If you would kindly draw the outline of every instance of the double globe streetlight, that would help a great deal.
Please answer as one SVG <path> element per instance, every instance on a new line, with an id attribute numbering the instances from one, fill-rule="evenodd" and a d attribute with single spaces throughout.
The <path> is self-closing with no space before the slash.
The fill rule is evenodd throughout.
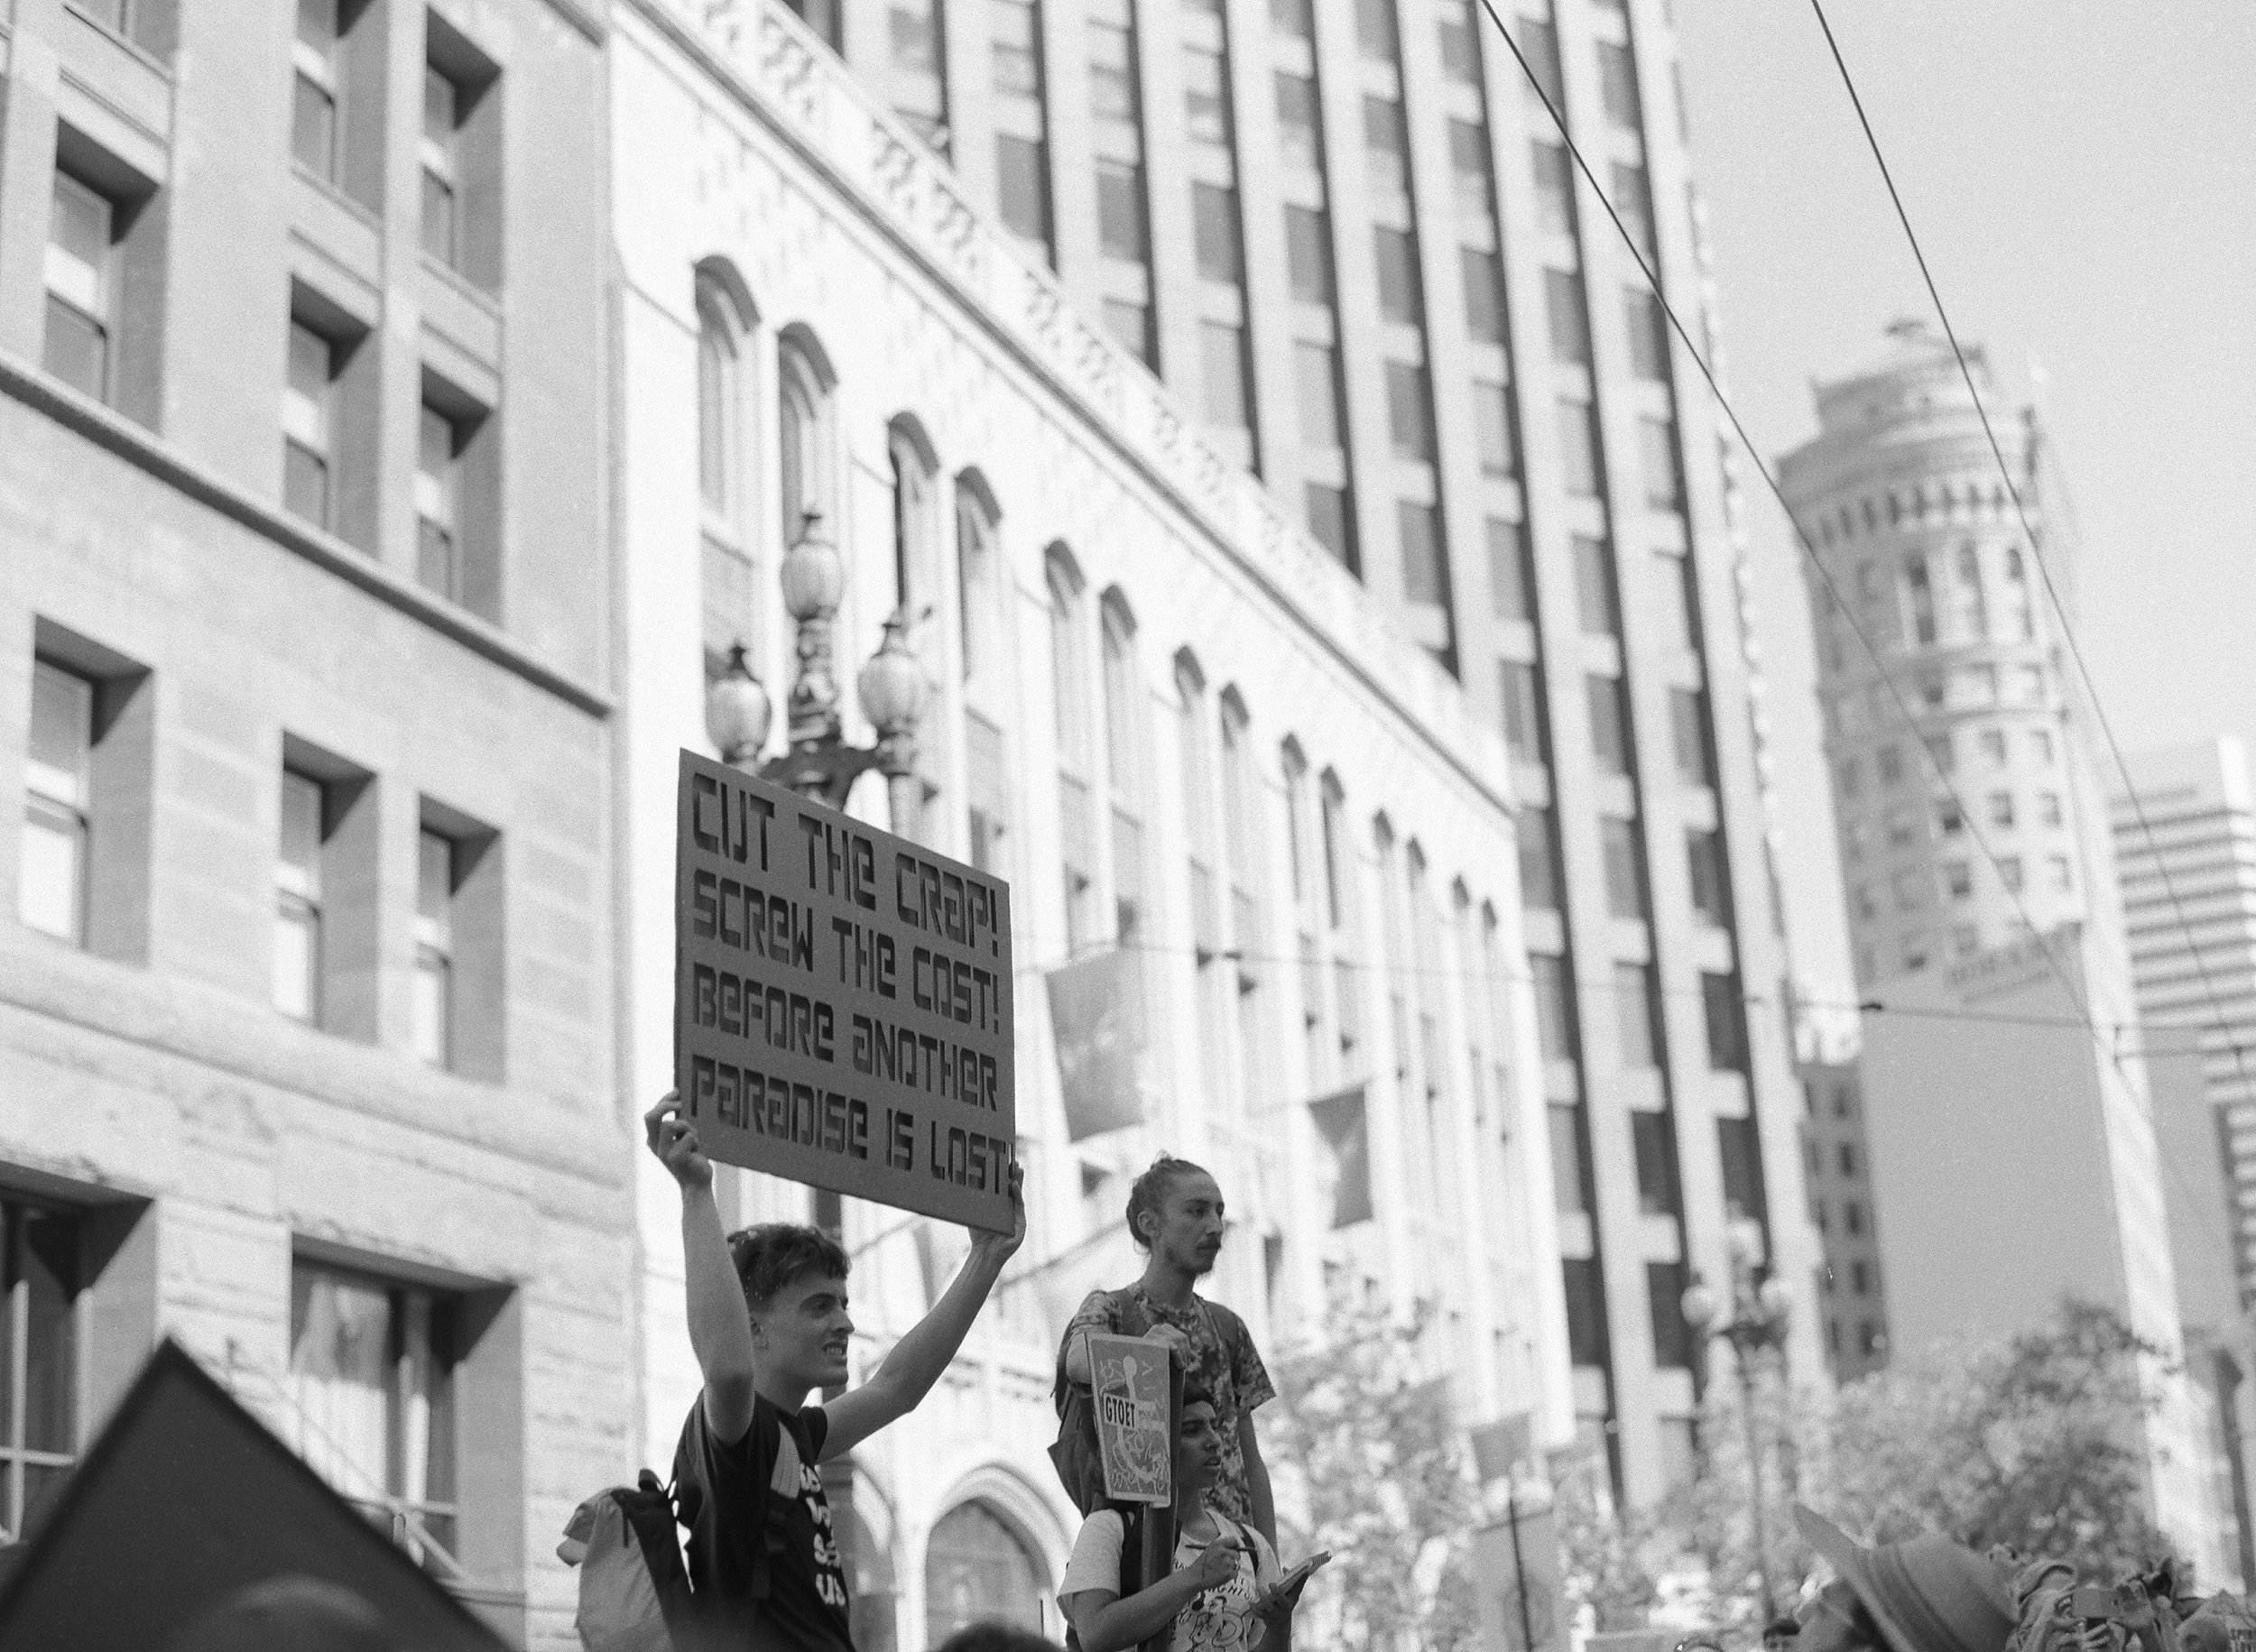
<path id="1" fill-rule="evenodd" d="M 916 735 L 929 694 L 925 673 L 906 639 L 911 619 L 904 606 L 883 620 L 883 640 L 855 678 L 860 706 L 879 737 L 869 748 L 845 741 L 834 661 L 836 617 L 844 587 L 844 566 L 818 512 L 809 511 L 778 571 L 784 605 L 795 624 L 796 673 L 787 699 L 787 748 L 762 762 L 772 723 L 772 698 L 747 665 L 742 641 L 732 644 L 726 667 L 707 690 L 705 712 L 707 734 L 724 761 L 841 810 L 856 778 L 874 768 L 888 779 L 894 832 L 914 836 L 922 803 L 922 782 L 916 773 Z"/>
<path id="2" fill-rule="evenodd" d="M 1760 1435 L 1755 1411 L 1755 1356 L 1765 1350 L 1785 1348 L 1791 1310 L 1791 1294 L 1783 1280 L 1767 1272 L 1758 1279 L 1755 1260 L 1763 1248 L 1760 1229 L 1751 1223 L 1736 1223 L 1731 1229 L 1727 1244 L 1732 1275 L 1728 1321 L 1720 1324 L 1726 1305 L 1697 1270 L 1680 1299 L 1681 1315 L 1699 1343 L 1699 1362 L 1705 1376 L 1707 1346 L 1717 1336 L 1732 1344 L 1744 1412 L 1752 1488 L 1752 1522 L 1764 1622 L 1777 1618 L 1764 1518 L 1764 1492 Z"/>

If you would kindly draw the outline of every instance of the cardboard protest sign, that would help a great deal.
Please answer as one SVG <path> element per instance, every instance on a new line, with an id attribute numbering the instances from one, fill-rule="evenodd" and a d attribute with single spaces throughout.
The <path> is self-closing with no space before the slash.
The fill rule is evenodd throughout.
<path id="1" fill-rule="evenodd" d="M 1174 1496 L 1172 1481 L 1173 1435 L 1170 1353 L 1165 1347 L 1143 1339 L 1091 1333 L 1087 1339 L 1098 1443 L 1105 1471 L 1107 1496 L 1114 1500 L 1171 1505 Z"/>
<path id="2" fill-rule="evenodd" d="M 1008 886 L 999 880 L 733 768 L 684 751 L 680 755 L 677 834 L 675 1073 L 684 1114 L 711 1157 L 814 1186 L 990 1231 L 1008 1232 L 1013 1221 L 1007 1184 L 1015 1152 L 1013 974 Z"/>

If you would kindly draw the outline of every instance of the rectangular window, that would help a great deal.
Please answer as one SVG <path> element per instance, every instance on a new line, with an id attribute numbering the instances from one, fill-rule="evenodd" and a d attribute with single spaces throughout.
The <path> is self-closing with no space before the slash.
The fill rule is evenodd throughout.
<path id="1" fill-rule="evenodd" d="M 1624 312 L 1633 374 L 1640 381 L 1666 383 L 1669 377 L 1669 339 L 1665 317 L 1658 300 L 1649 291 L 1639 287 L 1624 290 Z"/>
<path id="2" fill-rule="evenodd" d="M 1197 269 L 1202 279 L 1234 284 L 1243 280 L 1243 258 L 1236 190 L 1228 187 L 1197 181 L 1193 183 L 1194 235 Z"/>
<path id="3" fill-rule="evenodd" d="M 1481 60 L 1477 40 L 1477 28 L 1485 24 L 1476 23 L 1475 9 L 1480 0 L 1438 0 L 1435 7 L 1445 78 L 1455 84 L 1475 87 L 1481 85 Z"/>
<path id="4" fill-rule="evenodd" d="M 1692 909 L 1706 927 L 1722 928 L 1729 926 L 1729 906 L 1727 870 L 1721 835 L 1712 830 L 1694 829 L 1687 833 L 1687 857 Z"/>
<path id="5" fill-rule="evenodd" d="M 1409 144 L 1404 106 L 1399 99 L 1365 96 L 1363 101 L 1364 126 L 1368 182 L 1373 192 L 1383 192 L 1405 198 L 1410 194 Z"/>
<path id="6" fill-rule="evenodd" d="M 1641 449 L 1647 504 L 1658 510 L 1674 512 L 1682 510 L 1683 484 L 1674 422 L 1669 420 L 1646 417 L 1640 420 Z"/>
<path id="7" fill-rule="evenodd" d="M 1617 963 L 1613 966 L 1620 1066 L 1627 1070 L 1648 1070 L 1660 1066 L 1660 1045 L 1656 1023 L 1657 995 L 1653 968 L 1650 964 Z M 1672 1195 L 1669 1209 L 1673 1210 L 1673 1165 L 1665 1183 Z M 1651 1116 L 1640 1112 L 1632 1115 L 1637 1121 Z M 1644 1162 L 1641 1141 L 1641 1184 Z"/>
<path id="8" fill-rule="evenodd" d="M 1610 124 L 1626 130 L 1636 130 L 1641 125 L 1641 108 L 1633 58 L 1628 46 L 1601 40 L 1596 45 L 1600 78 L 1602 104 Z"/>
<path id="9" fill-rule="evenodd" d="M 414 928 L 415 963 L 411 1002 L 412 1048 L 418 1058 L 437 1068 L 453 1066 L 454 896 L 457 880 L 457 844 L 446 835 L 426 829 L 419 834 L 417 909 Z"/>
<path id="10" fill-rule="evenodd" d="M 26 775 L 26 817 L 23 842 L 18 916 L 27 927 L 78 946 L 86 945 L 89 877 L 89 838 L 96 704 L 96 684 L 44 659 L 33 661 Z"/>
<path id="11" fill-rule="evenodd" d="M 889 60 L 888 90 L 893 111 L 924 143 L 943 157 L 949 153 L 944 36 L 938 0 L 892 0 L 888 7 Z"/>
<path id="12" fill-rule="evenodd" d="M 1339 564 L 1353 572 L 1359 568 L 1352 508 L 1345 490 L 1324 485 L 1311 484 L 1304 487 L 1304 506 L 1310 533 Z"/>
<path id="13" fill-rule="evenodd" d="M 1429 392 L 1426 371 L 1421 365 L 1389 360 L 1385 366 L 1390 427 L 1393 453 L 1398 459 L 1415 462 L 1431 462 L 1435 457 L 1435 442 Z"/>
<path id="14" fill-rule="evenodd" d="M 1560 1214 L 1576 1214 L 1588 1213 L 1588 1202 L 1579 1131 L 1578 1108 L 1556 1103 L 1548 1105 L 1548 1133 L 1554 1182 L 1555 1207 Z"/>
<path id="15" fill-rule="evenodd" d="M 1694 1339 L 1682 1313 L 1682 1298 L 1690 1280 L 1685 1262 L 1646 1262 L 1645 1267 L 1649 1296 L 1654 1363 L 1657 1370 L 1691 1370 L 1694 1363 Z"/>
<path id="16" fill-rule="evenodd" d="M 1088 19 L 1086 27 L 1089 55 L 1091 90 L 1091 113 L 1096 119 L 1133 123 L 1138 116 L 1138 88 L 1133 25 L 1124 17 Z"/>
<path id="17" fill-rule="evenodd" d="M 1480 226 L 1493 223 L 1495 214 L 1492 158 L 1487 128 L 1478 122 L 1452 118 L 1447 125 L 1452 172 L 1456 207 L 1467 226 Z"/>
<path id="18" fill-rule="evenodd" d="M 1587 401 L 1563 398 L 1557 404 L 1561 467 L 1567 493 L 1574 497 L 1596 497 L 1600 490 L 1600 468 L 1593 405 Z"/>
<path id="19" fill-rule="evenodd" d="M 1585 678 L 1589 712 L 1593 753 L 1597 771 L 1603 774 L 1627 776 L 1631 771 L 1630 728 L 1625 688 L 1621 678 L 1591 673 Z"/>
<path id="20" fill-rule="evenodd" d="M 462 430 L 456 420 L 427 403 L 421 409 L 417 463 L 413 491 L 418 524 L 418 579 L 425 587 L 454 602 L 462 600 L 461 489 L 460 484 Z"/>
<path id="21" fill-rule="evenodd" d="M 1279 72 L 1275 78 L 1279 149 L 1287 167 L 1322 176 L 1323 167 L 1318 105 L 1315 80 L 1311 77 Z"/>
<path id="22" fill-rule="evenodd" d="M 1621 614 L 1611 549 L 1605 540 L 1578 534 L 1572 538 L 1580 627 L 1584 634 L 1618 638 L 1621 633 Z"/>
<path id="23" fill-rule="evenodd" d="M 1509 391 L 1502 383 L 1475 380 L 1471 388 L 1480 465 L 1483 475 L 1498 477 L 1515 476 L 1519 468 Z"/>
<path id="24" fill-rule="evenodd" d="M 1530 76 L 1554 107 L 1563 109 L 1565 98 L 1557 28 L 1552 22 L 1522 16 L 1516 19 L 1513 33 L 1529 67 Z"/>
<path id="25" fill-rule="evenodd" d="M 289 330 L 287 375 L 282 420 L 284 434 L 283 503 L 291 513 L 324 530 L 333 526 L 332 449 L 336 420 L 337 350 L 331 340 L 293 318 Z"/>
<path id="26" fill-rule="evenodd" d="M 280 838 L 275 875 L 276 918 L 273 977 L 273 1005 L 286 1015 L 311 1025 L 321 1024 L 323 881 L 323 845 L 328 835 L 326 788 L 319 780 L 292 770 L 282 771 L 280 804 Z"/>
<path id="27" fill-rule="evenodd" d="M 1715 1121 L 1726 1214 L 1732 1219 L 1763 1220 L 1767 1210 L 1761 1149 L 1753 1119 L 1725 1117 Z M 1860 1219 L 1854 1201 L 1845 1204 L 1850 1234 L 1858 1233 Z"/>
<path id="28" fill-rule="evenodd" d="M 48 242 L 44 253 L 45 323 L 42 342 L 42 370 L 90 398 L 106 402 L 114 395 L 114 341 L 117 277 L 117 204 L 108 196 L 60 169 L 54 176 Z"/>
<path id="29" fill-rule="evenodd" d="M 1535 615 L 1531 548 L 1525 524 L 1493 517 L 1484 521 L 1491 582 L 1493 613 L 1496 618 L 1532 623 Z"/>
<path id="30" fill-rule="evenodd" d="M 1495 254 L 1468 247 L 1460 249 L 1461 278 L 1464 289 L 1467 334 L 1472 342 L 1502 345 L 1509 340 L 1501 258 Z"/>
<path id="31" fill-rule="evenodd" d="M 1563 1264 L 1570 1360 L 1576 1366 L 1603 1368 L 1608 1361 L 1608 1339 L 1605 1332 L 1604 1287 L 1598 1262 L 1594 1259 L 1568 1259 Z"/>
<path id="32" fill-rule="evenodd" d="M 1990 794 L 1988 800 L 1988 818 L 1991 826 L 2010 830 L 2015 824 L 2015 810 L 2013 795 L 2009 791 L 1997 791 Z"/>
<path id="33" fill-rule="evenodd" d="M 1643 167 L 1614 162 L 1611 168 L 1611 194 L 1613 206 L 1634 245 L 1649 263 L 1656 257 L 1653 219 L 1647 173 Z"/>
<path id="34" fill-rule="evenodd" d="M 1539 226 L 1548 233 L 1572 234 L 1574 227 L 1574 168 L 1567 150 L 1560 144 L 1538 140 L 1531 144 L 1531 162 L 1536 188 Z"/>
<path id="35" fill-rule="evenodd" d="M 1009 835 L 1010 791 L 1001 729 L 975 712 L 966 712 L 966 721 L 970 862 L 978 870 L 1002 876 L 1007 875 L 1006 847 Z"/>
<path id="36" fill-rule="evenodd" d="M 1101 250 L 1108 256 L 1140 263 L 1149 255 L 1142 166 L 1132 162 L 1100 161 L 1097 167 L 1097 197 Z"/>
<path id="37" fill-rule="evenodd" d="M 1551 810 L 1526 810 L 1516 830 L 1518 872 L 1522 902 L 1527 910 L 1558 912 L 1559 904 L 1556 840 Z"/>
<path id="38" fill-rule="evenodd" d="M 1531 765 L 1547 762 L 1541 680 L 1536 666 L 1518 661 L 1504 661 L 1501 666 L 1504 734 L 1508 751 L 1513 761 Z"/>
<path id="39" fill-rule="evenodd" d="M 997 186 L 1000 212 L 1005 227 L 1021 239 L 1040 245 L 1047 257 L 1050 236 L 1049 202 L 1046 182 L 1046 146 L 1040 140 L 1001 134 L 996 140 Z"/>
<path id="40" fill-rule="evenodd" d="M 1198 43 L 1186 44 L 1182 61 L 1185 87 L 1187 126 L 1191 142 L 1226 150 L 1232 143 L 1232 121 L 1225 56 L 1219 49 Z"/>
<path id="41" fill-rule="evenodd" d="M 1106 330 L 1121 346 L 1150 366 L 1156 356 L 1150 307 L 1142 302 L 1106 297 L 1102 302 L 1102 318 Z"/>
<path id="42" fill-rule="evenodd" d="M 292 46 L 293 79 L 292 152 L 295 162 L 326 182 L 339 181 L 338 107 L 340 97 L 339 49 L 341 34 L 339 0 L 297 0 L 295 36 Z"/>
<path id="43" fill-rule="evenodd" d="M 81 1423 L 78 1400 L 83 1356 L 79 1299 L 86 1283 L 81 1266 L 87 1240 L 78 1214 L 11 1198 L 0 1199 L 0 1395 L 10 1402 L 0 1413 L 0 1526 L 19 1536 L 42 1515 L 68 1477 L 75 1459 Z"/>
<path id="44" fill-rule="evenodd" d="M 1242 328 L 1212 321 L 1201 322 L 1203 409 L 1208 423 L 1225 429 L 1243 429 L 1251 426 L 1244 334 Z"/>
<path id="45" fill-rule="evenodd" d="M 1736 979 L 1734 975 L 1705 973 L 1700 979 L 1710 1067 L 1716 1071 L 1746 1073 L 1748 1065 L 1744 1010 Z"/>
<path id="46" fill-rule="evenodd" d="M 1438 511 L 1434 507 L 1408 501 L 1397 501 L 1396 511 L 1404 600 L 1414 604 L 1446 605 L 1447 595 L 1445 555 Z"/>
<path id="47" fill-rule="evenodd" d="M 1601 820 L 1601 835 L 1609 915 L 1621 920 L 1645 921 L 1648 918 L 1644 872 L 1635 822 L 1609 817 Z"/>
<path id="48" fill-rule="evenodd" d="M 1334 298 L 1333 260 L 1327 214 L 1320 209 L 1289 205 L 1285 209 L 1290 282 L 1293 297 L 1299 301 L 1329 305 Z"/>
<path id="49" fill-rule="evenodd" d="M 1563 364 L 1586 365 L 1591 363 L 1591 343 L 1579 273 L 1548 268 L 1544 273 L 1549 330 L 1553 360 Z"/>
<path id="50" fill-rule="evenodd" d="M 1672 741 L 1678 778 L 1688 786 L 1707 787 L 1715 785 L 1715 765 L 1704 690 L 1672 686 L 1669 692 Z"/>
<path id="51" fill-rule="evenodd" d="M 291 1442 L 306 1462 L 418 1559 L 433 1546 L 451 1559 L 458 1546 L 456 1368 L 460 1329 L 458 1304 L 446 1295 L 300 1259 L 292 1259 L 289 1391 L 299 1435 Z"/>
<path id="52" fill-rule="evenodd" d="M 1564 960 L 1558 956 L 1539 954 L 1529 956 L 1541 1055 L 1546 1062 L 1574 1059 L 1572 1016 Z"/>
<path id="53" fill-rule="evenodd" d="M 1297 404 L 1301 441 L 1310 449 L 1335 450 L 1344 447 L 1341 409 L 1338 352 L 1328 346 L 1300 340 L 1295 346 Z"/>
<path id="54" fill-rule="evenodd" d="M 1272 26 L 1281 36 L 1303 42 L 1311 41 L 1313 36 L 1313 0 L 1270 0 L 1270 14 Z"/>
<path id="55" fill-rule="evenodd" d="M 1424 316 L 1419 266 L 1415 240 L 1409 231 L 1382 226 L 1374 229 L 1373 235 L 1382 319 L 1413 326 L 1422 323 Z"/>
<path id="56" fill-rule="evenodd" d="M 2002 886 L 2010 892 L 2018 892 L 2023 888 L 2023 873 L 2020 857 L 2017 855 L 2009 855 L 1999 858 L 1998 867 Z"/>
<path id="57" fill-rule="evenodd" d="M 1041 91 L 1040 49 L 1038 13 L 1033 0 L 992 0 L 991 14 L 993 25 L 991 61 L 994 90 L 1001 96 L 1039 99 Z"/>
<path id="58" fill-rule="evenodd" d="M 427 254 L 452 270 L 462 268 L 462 240 L 459 205 L 461 185 L 459 161 L 461 116 L 468 101 L 458 82 L 437 65 L 425 64 L 422 130 L 419 150 L 421 171 L 421 245 Z"/>
<path id="59" fill-rule="evenodd" d="M 1393 62 L 1400 52 L 1393 0 L 1355 0 L 1358 41 L 1364 56 L 1383 62 Z"/>

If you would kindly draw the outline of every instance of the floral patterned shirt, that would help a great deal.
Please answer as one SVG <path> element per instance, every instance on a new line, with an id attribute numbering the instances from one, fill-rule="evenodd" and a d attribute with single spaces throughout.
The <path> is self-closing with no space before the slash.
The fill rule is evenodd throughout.
<path id="1" fill-rule="evenodd" d="M 1119 1334 L 1121 1308 L 1132 1297 L 1152 1327 L 1164 1324 L 1181 1329 L 1190 1340 L 1187 1377 L 1213 1394 L 1223 1449 L 1219 1480 L 1205 1495 L 1209 1507 L 1241 1523 L 1252 1519 L 1252 1509 L 1240 1432 L 1242 1420 L 1276 1395 L 1268 1373 L 1244 1321 L 1230 1310 L 1195 1296 L 1188 1306 L 1174 1308 L 1151 1297 L 1139 1283 L 1120 1291 L 1093 1291 L 1068 1323 L 1065 1336 L 1068 1346 L 1078 1333 Z"/>

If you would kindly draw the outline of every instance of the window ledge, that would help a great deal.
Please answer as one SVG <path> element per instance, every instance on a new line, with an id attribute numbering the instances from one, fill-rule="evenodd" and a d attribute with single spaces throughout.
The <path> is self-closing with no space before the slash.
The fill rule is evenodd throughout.
<path id="1" fill-rule="evenodd" d="M 379 214 L 354 197 L 334 181 L 315 171 L 293 157 L 291 166 L 294 177 L 375 232 L 382 234 L 383 225 Z"/>
<path id="2" fill-rule="evenodd" d="M 80 6 L 66 0 L 64 10 L 116 45 L 156 74 L 170 81 L 175 77 L 171 62 L 151 52 L 129 37 L 103 22 Z M 6 31 L 0 28 L 0 39 L 5 39 Z"/>
<path id="3" fill-rule="evenodd" d="M 609 695 L 541 660 L 501 629 L 426 592 L 329 533 L 316 530 L 215 474 L 118 413 L 55 381 L 13 354 L 0 350 L 0 392 L 54 420 L 201 503 L 356 586 L 384 603 L 593 717 L 608 718 L 615 705 Z"/>
<path id="4" fill-rule="evenodd" d="M 446 284 L 499 320 L 504 311 L 500 295 L 421 247 L 418 251 L 422 269 L 426 273 Z"/>

